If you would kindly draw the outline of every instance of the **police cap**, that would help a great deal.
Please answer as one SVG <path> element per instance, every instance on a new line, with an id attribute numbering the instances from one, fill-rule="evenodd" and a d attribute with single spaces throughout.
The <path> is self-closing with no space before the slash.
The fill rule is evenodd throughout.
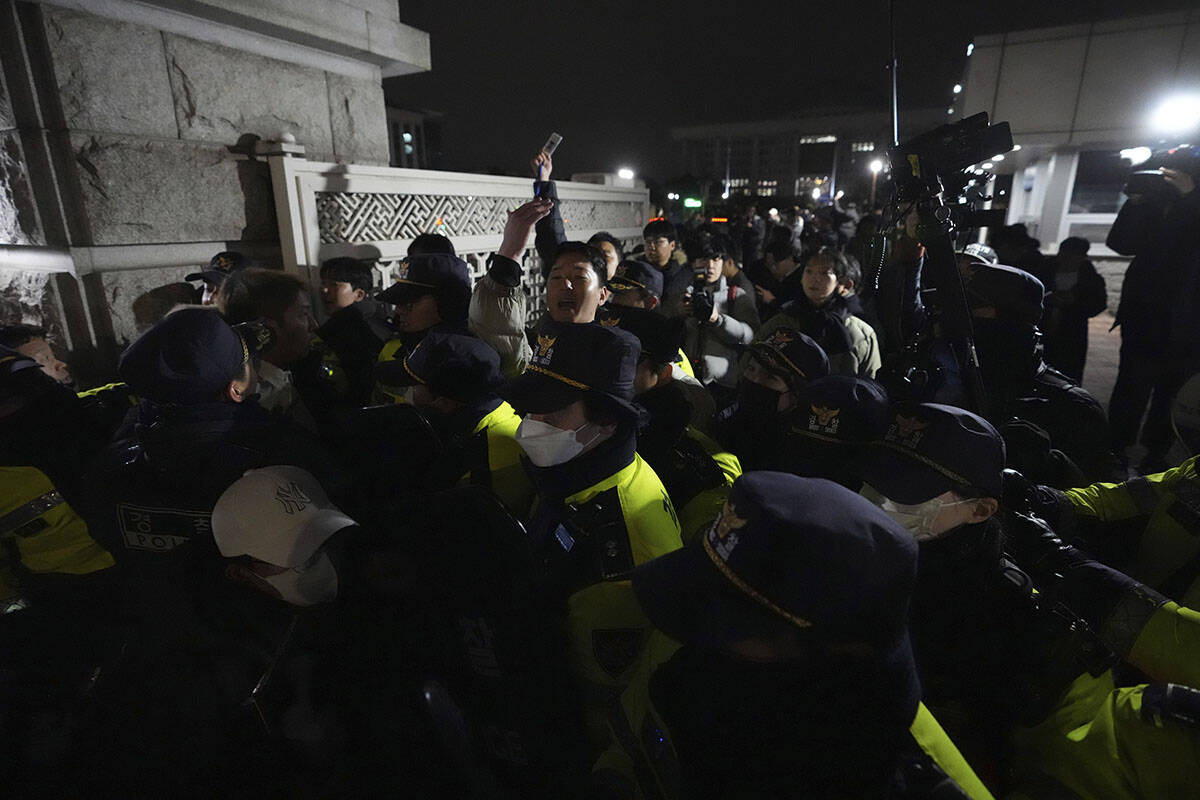
<path id="1" fill-rule="evenodd" d="M 440 331 L 431 331 L 408 355 L 400 359 L 381 362 L 376 366 L 376 378 L 387 386 L 402 386 L 425 385 L 435 394 L 468 403 L 497 390 L 503 382 L 498 354 L 490 345 L 474 336 Z"/>
<path id="2" fill-rule="evenodd" d="M 240 376 L 243 366 L 251 354 L 241 337 L 212 309 L 184 308 L 170 314 L 131 344 L 121 357 L 118 369 L 121 378 L 137 396 L 160 402 L 184 405 L 212 402 L 231 381 Z"/>
<path id="3" fill-rule="evenodd" d="M 631 577 L 637 600 L 656 627 L 682 642 L 717 647 L 751 636 L 771 636 L 788 626 L 820 636 L 847 637 L 875 644 L 882 651 L 895 651 L 912 661 L 906 633 L 907 606 L 916 579 L 917 545 L 911 535 L 865 498 L 833 482 L 779 472 L 748 472 L 735 481 L 723 509 L 708 531 L 684 548 L 636 567 Z"/>
<path id="4" fill-rule="evenodd" d="M 799 331 L 786 327 L 780 327 L 771 332 L 769 336 L 750 345 L 750 352 L 764 367 L 779 374 L 791 384 L 797 378 L 807 381 L 826 376 L 830 372 L 828 359 L 823 349 L 812 339 Z"/>
<path id="5" fill-rule="evenodd" d="M 636 337 L 627 331 L 594 323 L 586 324 L 561 323 L 549 321 L 537 335 L 530 361 L 523 373 L 512 380 L 500 393 L 519 414 L 553 412 L 586 397 L 600 400 L 617 412 L 632 419 L 639 417 L 640 412 L 633 402 L 633 383 L 642 348 Z"/>
<path id="6" fill-rule="evenodd" d="M 468 302 L 471 294 L 471 284 L 469 268 L 466 262 L 456 256 L 444 253 L 432 253 L 421 255 L 414 255 L 407 259 L 400 275 L 393 284 L 376 297 L 380 300 L 395 305 L 413 302 L 424 295 L 433 294 L 442 302 L 446 300 Z"/>
<path id="7" fill-rule="evenodd" d="M 597 317 L 601 325 L 619 327 L 634 335 L 640 342 L 643 354 L 659 365 L 670 364 L 676 360 L 683 342 L 683 318 L 669 318 L 650 310 L 632 307 L 615 306 L 610 304 L 601 307 Z"/>
<path id="8" fill-rule="evenodd" d="M 184 277 L 186 281 L 201 280 L 219 286 L 227 276 L 234 272 L 252 266 L 252 262 L 241 253 L 234 251 L 223 251 L 213 256 L 209 263 L 208 268 L 199 272 L 189 274 Z"/>
<path id="9" fill-rule="evenodd" d="M 819 378 L 808 383 L 799 390 L 797 407 L 792 416 L 791 432 L 800 436 L 835 444 L 862 443 L 881 437 L 887 430 L 891 420 L 891 407 L 885 388 L 875 381 L 848 375 L 836 374 Z"/>
<path id="10" fill-rule="evenodd" d="M 1002 494 L 1002 473 L 1005 467 L 1005 445 L 1000 433 L 989 422 L 969 411 L 955 407 L 929 403 L 896 408 L 885 435 L 870 444 L 864 459 L 862 478 L 887 498 L 899 503 L 914 504 L 924 502 L 951 490 L 976 489 L 988 497 L 1000 498 Z"/>
<path id="11" fill-rule="evenodd" d="M 608 282 L 609 288 L 614 292 L 637 291 L 644 291 L 657 298 L 661 298 L 663 290 L 663 279 L 662 272 L 643 261 L 632 259 L 627 259 L 620 262 L 613 277 Z"/>

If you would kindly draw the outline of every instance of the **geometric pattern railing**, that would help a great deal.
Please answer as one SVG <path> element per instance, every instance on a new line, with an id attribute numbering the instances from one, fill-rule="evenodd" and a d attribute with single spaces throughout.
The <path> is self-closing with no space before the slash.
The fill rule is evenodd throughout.
<path id="1" fill-rule="evenodd" d="M 414 238 L 425 232 L 449 236 L 477 279 L 484 273 L 488 256 L 500 246 L 508 213 L 530 197 L 530 180 L 521 178 L 307 161 L 300 145 L 271 145 L 260 150 L 269 159 L 284 268 L 315 284 L 318 264 L 338 255 L 375 260 L 378 286 L 388 286 L 396 277 L 396 267 Z M 585 238 L 602 229 L 622 239 L 627 247 L 638 244 L 650 208 L 646 189 L 612 187 L 566 181 L 559 183 L 558 209 L 569 237 Z M 525 289 L 532 312 L 539 313 L 544 304 L 544 287 L 536 254 L 531 247 L 525 252 Z"/>
<path id="2" fill-rule="evenodd" d="M 502 234 L 508 212 L 524 201 L 510 197 L 351 192 L 315 192 L 315 199 L 321 244 L 336 244 L 411 239 L 422 233 L 436 231 L 451 237 Z M 559 210 L 569 228 L 593 230 L 639 228 L 643 223 L 643 205 L 638 202 L 572 199 L 559 201 Z"/>

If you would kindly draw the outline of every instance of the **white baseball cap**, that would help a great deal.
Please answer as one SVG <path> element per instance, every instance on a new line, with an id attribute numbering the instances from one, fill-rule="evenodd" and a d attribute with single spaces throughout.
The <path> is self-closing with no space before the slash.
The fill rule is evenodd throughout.
<path id="1" fill-rule="evenodd" d="M 306 470 L 293 466 L 271 466 L 248 471 L 224 492 L 214 507 L 211 519 L 213 536 L 222 555 L 229 557 L 245 555 L 276 566 L 290 568 L 302 565 L 334 534 L 357 523 L 332 504 L 317 479 Z"/>

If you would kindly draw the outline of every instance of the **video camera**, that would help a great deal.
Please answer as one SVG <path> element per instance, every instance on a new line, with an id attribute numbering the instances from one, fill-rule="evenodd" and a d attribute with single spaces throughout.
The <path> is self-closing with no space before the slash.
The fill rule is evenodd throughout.
<path id="1" fill-rule="evenodd" d="M 983 193 L 987 172 L 971 168 L 997 154 L 1006 153 L 1014 148 L 1009 123 L 989 124 L 987 114 L 982 112 L 955 123 L 944 125 L 916 137 L 890 150 L 889 154 L 895 191 L 894 200 L 897 204 L 915 203 L 936 197 L 961 199 L 957 204 L 945 205 L 947 218 L 956 230 L 1002 225 L 1004 221 L 1003 210 L 980 210 L 975 203 L 988 199 Z"/>
<path id="2" fill-rule="evenodd" d="M 1004 224 L 1004 210 L 981 210 L 977 203 L 991 199 L 983 194 L 987 173 L 973 166 L 1014 147 L 1008 123 L 989 124 L 987 113 L 980 113 L 952 124 L 942 125 L 890 149 L 888 156 L 891 167 L 891 201 L 887 224 L 880 228 L 898 239 L 908 231 L 909 216 L 916 212 L 916 236 L 925 250 L 920 286 L 931 319 L 936 319 L 938 327 L 915 332 L 904 330 L 905 278 L 900 275 L 884 275 L 892 253 L 888 236 L 881 232 L 865 267 L 868 287 L 874 288 L 889 353 L 885 381 L 890 391 L 917 401 L 928 400 L 942 370 L 932 359 L 931 348 L 936 338 L 950 342 L 972 410 L 987 416 L 988 403 L 974 345 L 972 321 L 957 264 L 955 235 L 970 229 Z"/>

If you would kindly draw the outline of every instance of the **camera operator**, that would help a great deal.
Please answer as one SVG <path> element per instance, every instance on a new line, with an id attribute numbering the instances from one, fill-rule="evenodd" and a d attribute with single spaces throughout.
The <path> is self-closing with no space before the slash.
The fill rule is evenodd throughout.
<path id="1" fill-rule="evenodd" d="M 760 320 L 752 297 L 740 287 L 728 284 L 723 272 L 725 254 L 719 238 L 701 235 L 688 249 L 693 255 L 694 282 L 690 302 L 691 315 L 686 319 L 684 351 L 695 366 L 698 379 L 717 395 L 718 402 L 733 399 L 737 383 L 737 364 L 741 349 L 752 341 Z"/>
<path id="2" fill-rule="evenodd" d="M 1110 402 L 1111 433 L 1118 455 L 1137 441 L 1139 425 L 1148 400 L 1150 407 L 1141 440 L 1149 450 L 1140 468 L 1142 472 L 1156 472 L 1166 468 L 1165 457 L 1171 442 L 1169 411 L 1172 397 L 1200 362 L 1200 328 L 1196 323 L 1200 310 L 1200 196 L 1196 189 L 1200 163 L 1196 149 L 1170 152 L 1159 169 L 1134 173 L 1124 190 L 1129 198 L 1120 211 L 1105 243 L 1116 252 L 1134 257 L 1126 273 L 1115 323 L 1121 327 L 1122 342 L 1118 375 Z"/>

